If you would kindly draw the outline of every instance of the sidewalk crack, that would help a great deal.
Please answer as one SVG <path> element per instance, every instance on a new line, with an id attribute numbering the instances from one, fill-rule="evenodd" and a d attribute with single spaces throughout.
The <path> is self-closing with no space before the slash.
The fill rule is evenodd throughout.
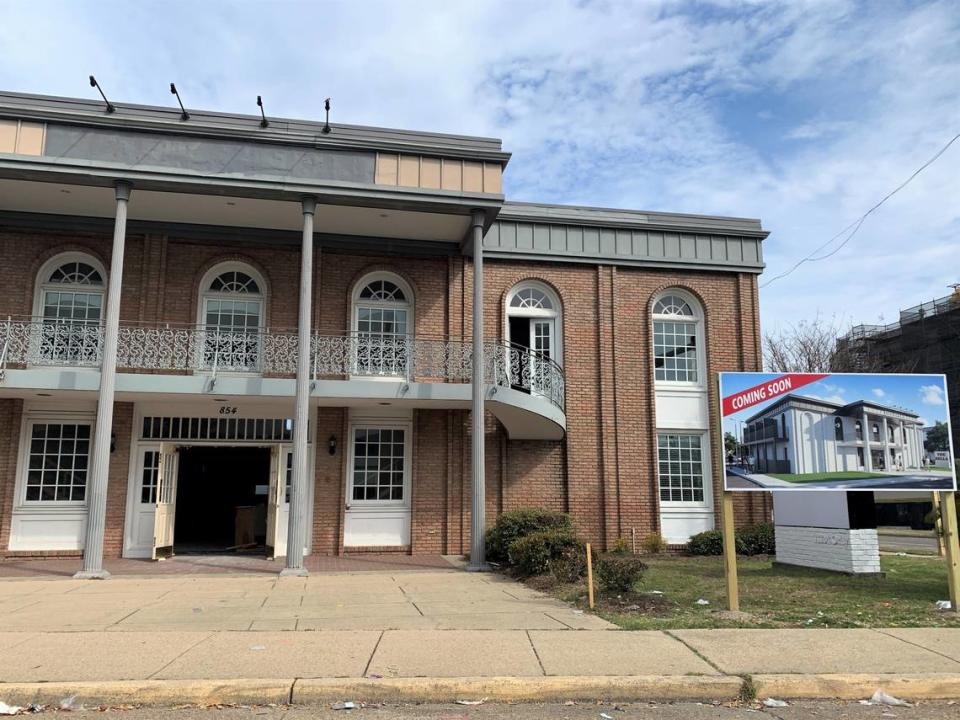
<path id="1" fill-rule="evenodd" d="M 872 628 L 873 631 L 882 634 L 886 635 L 886 636 L 932 653 L 951 661 L 956 664 L 960 664 L 960 661 L 950 656 L 940 652 L 932 648 L 926 647 L 917 643 L 889 633 L 882 629 Z"/>
<path id="2" fill-rule="evenodd" d="M 545 668 L 537 650 L 534 644 L 529 630 L 525 630 L 530 646 L 537 660 L 539 666 L 543 675 L 547 676 Z"/>
<path id="3" fill-rule="evenodd" d="M 570 630 L 575 630 L 577 629 L 565 622 L 561 619 L 547 612 L 542 612 L 545 616 L 559 623 L 565 627 Z"/>
<path id="4" fill-rule="evenodd" d="M 361 677 L 366 678 L 374 657 L 384 636 L 385 631 L 381 631 L 376 643 L 366 664 Z"/>
<path id="5" fill-rule="evenodd" d="M 729 674 L 721 668 L 693 646 L 681 638 L 664 629 L 663 633 L 667 636 L 679 642 L 683 645 L 695 655 L 717 671 L 719 673 L 723 675 Z"/>
<path id="6" fill-rule="evenodd" d="M 191 645 L 169 661 L 160 668 L 152 673 L 148 675 L 146 679 L 152 679 L 186 654 L 210 638 L 216 633 L 210 632 L 196 642 Z"/>

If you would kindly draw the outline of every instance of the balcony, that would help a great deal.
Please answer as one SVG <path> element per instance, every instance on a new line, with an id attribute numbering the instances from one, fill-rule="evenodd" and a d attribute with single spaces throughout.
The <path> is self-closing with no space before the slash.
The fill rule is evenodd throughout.
<path id="1" fill-rule="evenodd" d="M 743 444 L 751 444 L 772 441 L 786 441 L 787 437 L 786 433 L 780 430 L 776 422 L 770 424 L 766 424 L 761 427 L 746 427 L 743 432 Z"/>
<path id="2" fill-rule="evenodd" d="M 248 394 L 254 386 L 261 394 L 292 395 L 292 379 L 296 373 L 298 341 L 296 333 L 268 330 L 228 331 L 200 326 L 154 326 L 121 323 L 118 341 L 117 371 L 142 378 L 118 382 L 118 390 L 145 387 L 150 375 L 196 376 L 203 384 L 192 383 L 186 391 L 227 393 Z M 396 335 L 314 334 L 311 340 L 311 374 L 314 386 L 313 394 L 320 404 L 336 404 L 332 398 L 394 399 L 419 406 L 461 407 L 469 398 L 469 387 L 472 377 L 472 342 Z M 0 383 L 14 370 L 98 368 L 101 363 L 104 330 L 101 325 L 30 318 L 0 321 Z M 513 420 L 518 421 L 518 413 L 548 415 L 562 430 L 565 392 L 563 369 L 553 360 L 537 352 L 498 341 L 485 342 L 485 380 L 492 409 L 508 425 L 496 405 L 510 406 Z M 461 389 L 443 393 L 426 386 L 452 385 Z M 97 387 L 80 381 L 74 388 Z"/>

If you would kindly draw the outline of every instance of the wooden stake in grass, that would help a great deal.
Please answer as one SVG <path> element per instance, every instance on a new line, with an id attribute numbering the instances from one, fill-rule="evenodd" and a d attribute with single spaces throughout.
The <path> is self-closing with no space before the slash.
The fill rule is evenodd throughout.
<path id="1" fill-rule="evenodd" d="M 942 512 L 941 493 L 938 491 L 933 491 L 933 500 L 935 520 L 935 530 L 938 546 L 938 555 L 943 558 L 946 553 L 946 547 L 944 539 L 944 532 L 942 518 Z"/>
<path id="2" fill-rule="evenodd" d="M 589 608 L 593 609 L 595 605 L 594 598 L 593 573 L 592 562 L 592 555 L 591 544 L 587 542 L 586 547 L 587 579 L 588 589 L 588 598 Z"/>
<path id="3" fill-rule="evenodd" d="M 738 584 L 733 497 L 733 493 L 729 491 L 724 491 L 722 496 L 721 513 L 721 520 L 723 555 L 725 572 L 727 605 L 729 611 L 739 611 L 739 593 Z"/>
<path id="4" fill-rule="evenodd" d="M 942 492 L 941 497 L 941 512 L 946 550 L 946 560 L 948 572 L 948 584 L 951 607 L 954 612 L 960 612 L 958 605 L 960 601 L 960 542 L 958 542 L 958 526 L 955 496 L 955 492 Z"/>

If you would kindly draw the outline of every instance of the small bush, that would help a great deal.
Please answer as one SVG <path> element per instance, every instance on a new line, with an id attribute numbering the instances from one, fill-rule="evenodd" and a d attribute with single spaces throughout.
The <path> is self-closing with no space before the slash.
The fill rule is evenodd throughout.
<path id="1" fill-rule="evenodd" d="M 714 555 L 723 555 L 723 550 L 722 533 L 718 530 L 710 530 L 693 535 L 687 543 L 687 550 L 690 554 L 707 556 Z"/>
<path id="2" fill-rule="evenodd" d="M 743 528 L 737 531 L 737 552 L 746 555 L 775 554 L 775 532 L 772 524 L 766 523 Z"/>
<path id="3" fill-rule="evenodd" d="M 655 533 L 645 536 L 641 542 L 641 546 L 644 551 L 649 554 L 659 554 L 665 552 L 667 548 L 667 542 L 661 535 Z"/>
<path id="4" fill-rule="evenodd" d="M 613 545 L 610 549 L 609 552 L 616 554 L 632 554 L 631 547 L 625 538 L 621 536 L 616 539 Z"/>
<path id="5" fill-rule="evenodd" d="M 544 574 L 550 571 L 551 563 L 563 557 L 568 553 L 578 551 L 581 543 L 571 531 L 564 529 L 549 529 L 536 531 L 514 540 L 510 545 L 508 551 L 508 560 L 518 574 L 526 577 Z"/>
<path id="6" fill-rule="evenodd" d="M 551 560 L 549 564 L 550 572 L 558 583 L 577 583 L 587 575 L 586 553 L 585 548 L 580 544 L 576 547 L 567 549 L 558 557 Z M 594 565 L 598 564 L 599 553 L 593 548 L 591 551 Z"/>
<path id="7" fill-rule="evenodd" d="M 775 554 L 775 534 L 773 525 L 768 523 L 737 529 L 735 536 L 736 551 L 738 555 Z M 692 536 L 687 545 L 687 551 L 694 555 L 723 555 L 722 533 L 718 530 L 711 530 Z"/>
<path id="8" fill-rule="evenodd" d="M 518 539 L 534 532 L 553 529 L 564 530 L 573 535 L 573 528 L 570 516 L 559 512 L 537 509 L 523 509 L 504 513 L 499 516 L 495 524 L 486 532 L 486 553 L 489 560 L 496 562 L 509 562 L 509 549 L 512 543 Z"/>
<path id="9" fill-rule="evenodd" d="M 595 567 L 595 572 L 601 589 L 605 591 L 623 593 L 631 591 L 637 582 L 641 580 L 647 566 L 635 555 L 607 554 L 601 556 Z"/>

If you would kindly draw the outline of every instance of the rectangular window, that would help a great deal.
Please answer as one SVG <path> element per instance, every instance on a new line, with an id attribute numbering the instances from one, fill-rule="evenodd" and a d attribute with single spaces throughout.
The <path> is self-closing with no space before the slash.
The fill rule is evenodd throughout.
<path id="1" fill-rule="evenodd" d="M 87 478 L 90 447 L 91 424 L 33 423 L 30 430 L 30 443 L 28 456 L 25 501 L 30 502 L 84 502 Z"/>
<path id="2" fill-rule="evenodd" d="M 285 478 L 285 482 L 284 503 L 289 504 L 290 500 L 293 468 L 293 452 L 285 452 L 286 457 L 284 474 Z"/>
<path id="3" fill-rule="evenodd" d="M 701 435 L 660 433 L 658 437 L 658 464 L 661 502 L 704 502 L 704 487 L 702 445 Z"/>
<path id="4" fill-rule="evenodd" d="M 357 335 L 355 356 L 356 360 L 354 372 L 359 375 L 390 376 L 405 375 L 407 367 L 408 348 L 407 327 L 407 309 L 373 307 L 357 307 Z"/>
<path id="5" fill-rule="evenodd" d="M 698 382 L 698 364 L 696 342 L 696 324 L 689 322 L 676 322 L 654 321 L 654 349 L 655 379 L 659 381 L 687 382 L 692 383 Z"/>
<path id="6" fill-rule="evenodd" d="M 400 429 L 357 428 L 354 433 L 354 446 L 352 488 L 352 497 L 354 501 L 388 501 L 395 502 L 404 501 L 405 430 Z"/>
<path id="7" fill-rule="evenodd" d="M 145 417 L 141 430 L 141 440 L 203 440 L 214 439 L 238 442 L 274 441 L 287 442 L 292 439 L 292 420 L 286 419 L 190 418 L 171 418 Z"/>
<path id="8" fill-rule="evenodd" d="M 160 461 L 160 453 L 157 451 L 145 451 L 144 456 L 143 467 L 141 479 L 141 503 L 146 504 L 151 504 L 156 503 L 157 491 L 157 484 Z"/>

